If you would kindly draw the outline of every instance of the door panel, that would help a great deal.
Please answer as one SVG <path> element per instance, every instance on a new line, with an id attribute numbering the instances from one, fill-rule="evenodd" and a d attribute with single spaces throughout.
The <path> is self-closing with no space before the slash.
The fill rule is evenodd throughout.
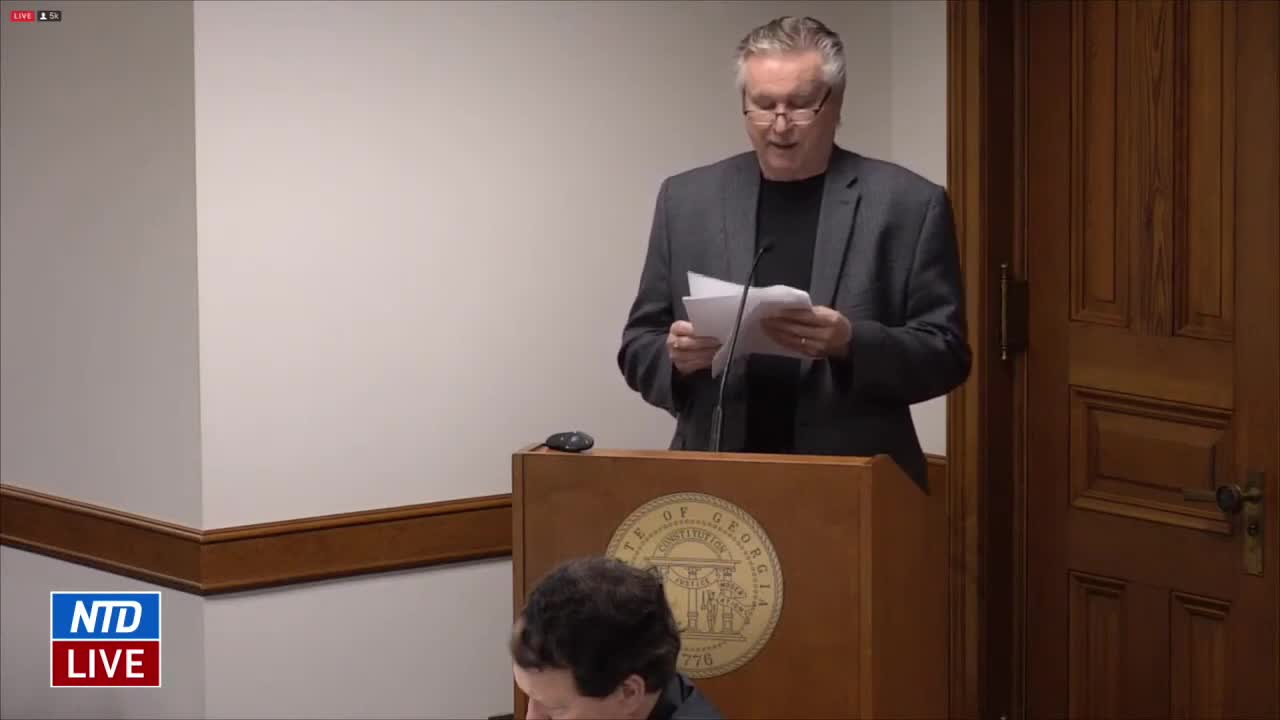
<path id="1" fill-rule="evenodd" d="M 1024 233 L 1030 304 L 1029 346 L 1026 354 L 1027 702 L 1031 717 L 1280 717 L 1280 361 L 1280 2 L 1095 1 L 1024 4 Z M 1218 487 L 1244 484 L 1249 472 L 1261 472 L 1263 517 L 1251 532 L 1243 512 L 1225 511 L 1206 501 Z M 1245 562 L 1248 533 L 1262 533 L 1261 574 Z"/>

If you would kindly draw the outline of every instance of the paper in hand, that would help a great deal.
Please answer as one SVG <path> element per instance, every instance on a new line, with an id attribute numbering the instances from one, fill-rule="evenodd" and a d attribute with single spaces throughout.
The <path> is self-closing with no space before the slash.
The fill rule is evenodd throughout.
<path id="1" fill-rule="evenodd" d="M 696 273 L 688 272 L 690 295 L 683 297 L 683 303 L 696 335 L 716 338 L 722 344 L 713 359 L 711 370 L 713 377 L 718 376 L 726 365 L 737 313 L 743 290 L 743 286 Z M 755 353 L 800 358 L 808 357 L 776 343 L 763 330 L 760 321 L 788 308 L 811 308 L 812 304 L 808 293 L 790 286 L 776 285 L 767 287 L 753 287 L 748 291 L 741 324 L 741 335 L 735 349 L 735 358 Z"/>

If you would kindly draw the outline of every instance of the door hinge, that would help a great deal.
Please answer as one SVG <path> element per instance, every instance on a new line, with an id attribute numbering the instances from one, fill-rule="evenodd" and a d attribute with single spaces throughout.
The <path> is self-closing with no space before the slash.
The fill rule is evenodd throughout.
<path id="1" fill-rule="evenodd" d="M 1012 277 L 1009 265 L 1006 261 L 1000 265 L 1000 359 L 1006 362 L 1012 354 L 1024 351 L 1027 345 L 1028 302 L 1027 282 Z"/>

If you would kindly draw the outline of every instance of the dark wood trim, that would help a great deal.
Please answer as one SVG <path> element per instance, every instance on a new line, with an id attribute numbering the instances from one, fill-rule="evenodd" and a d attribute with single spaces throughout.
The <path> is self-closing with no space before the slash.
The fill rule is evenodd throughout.
<path id="1" fill-rule="evenodd" d="M 948 509 L 951 566 L 949 584 L 950 629 L 949 674 L 950 710 L 952 718 L 978 719 L 979 645 L 978 531 L 980 454 L 976 434 L 980 399 L 974 392 L 979 382 L 974 372 L 966 383 L 949 394 L 947 405 Z M 947 22 L 948 44 L 948 191 L 954 210 L 960 257 L 966 285 L 966 316 L 975 369 L 980 367 L 988 345 L 979 341 L 986 334 L 978 294 L 984 269 L 977 239 L 981 233 L 980 179 L 975 158 L 980 150 L 981 28 L 979 6 L 966 0 L 949 0 Z"/>
<path id="2" fill-rule="evenodd" d="M 200 593 L 201 541 L 199 532 L 186 527 L 8 485 L 0 485 L 0 543 L 106 571 L 193 593 Z"/>
<path id="3" fill-rule="evenodd" d="M 965 402 L 974 382 L 972 377 L 949 395 L 947 402 L 948 507 L 950 566 L 948 587 L 949 627 L 949 707 L 952 718 L 977 719 L 977 705 L 976 606 L 978 598 L 976 573 L 969 573 L 970 562 L 976 555 L 976 506 L 970 487 L 976 475 L 977 452 L 969 438 L 969 413 L 977 411 L 977 402 Z M 962 0 L 949 0 L 947 20 L 948 55 L 947 184 L 955 218 L 960 258 L 966 285 L 966 320 L 971 338 L 981 331 L 975 314 L 974 287 L 981 266 L 971 256 L 972 242 L 965 242 L 977 233 L 977 179 L 968 177 L 974 166 L 969 159 L 974 153 L 978 104 L 970 87 L 978 82 L 978 14 L 972 4 Z M 975 358 L 981 354 L 983 347 L 973 347 Z"/>
<path id="4" fill-rule="evenodd" d="M 1015 109 L 1013 52 L 1015 4 L 1004 0 L 950 0 L 948 7 L 948 190 L 954 206 L 966 291 L 966 312 L 974 367 L 967 382 L 950 395 L 948 403 L 949 510 L 952 565 L 950 591 L 951 623 L 950 668 L 952 717 L 967 718 L 1011 716 L 1013 707 L 1011 678 L 1019 664 L 1013 653 L 1012 530 L 1014 522 L 1012 496 L 1012 363 L 1000 358 L 1000 263 L 1012 263 L 1013 201 L 1013 168 L 1017 149 L 1011 141 Z"/>
<path id="5" fill-rule="evenodd" d="M 489 496 L 201 531 L 128 513 L 0 483 L 0 544 L 22 549 L 198 595 L 212 595 L 334 578 L 508 556 L 512 553 L 513 524 L 511 495 Z M 946 458 L 929 456 L 930 485 L 942 482 L 946 472 Z"/>
<path id="6" fill-rule="evenodd" d="M 1009 717 L 1021 720 L 1027 716 L 1025 633 L 1026 629 L 1026 586 L 1027 514 L 1025 484 L 1027 465 L 1026 460 L 1027 374 L 1025 370 L 1025 354 L 1014 359 L 1006 386 L 1000 388 L 1009 393 L 995 399 L 1005 403 L 1011 414 L 1003 431 L 1010 452 L 1003 453 L 1009 461 L 1009 531 L 1008 585 L 1004 592 L 1011 602 L 1006 622 L 1010 628 L 1006 649 L 1012 664 L 1008 687 Z M 1013 36 L 1011 61 L 1012 71 L 1011 146 L 1013 153 L 1011 183 L 1012 232 L 1005 247 L 1017 276 L 1027 278 L 1026 178 L 1028 173 L 1026 162 L 1028 37 L 1026 1 L 1018 0 L 1014 5 L 1010 32 Z"/>
<path id="7" fill-rule="evenodd" d="M 0 543 L 199 595 L 209 595 L 371 573 L 506 556 L 511 552 L 511 504 L 509 495 L 492 496 L 202 531 L 8 485 L 0 485 Z"/>
<path id="8" fill-rule="evenodd" d="M 206 531 L 202 536 L 202 588 L 205 595 L 340 577 L 507 556 L 511 551 L 511 496 L 501 495 Z"/>

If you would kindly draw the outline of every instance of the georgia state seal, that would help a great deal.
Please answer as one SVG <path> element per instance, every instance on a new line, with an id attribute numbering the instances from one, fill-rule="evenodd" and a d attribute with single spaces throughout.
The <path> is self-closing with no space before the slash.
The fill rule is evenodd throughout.
<path id="1" fill-rule="evenodd" d="M 681 633 L 682 647 L 677 669 L 693 679 L 721 676 L 745 664 L 763 648 L 771 636 L 781 614 L 783 598 L 783 576 L 772 543 L 758 523 L 748 513 L 724 499 L 701 493 L 688 492 L 657 497 L 632 512 L 616 529 L 605 554 L 637 567 L 649 570 L 661 578 Z"/>

